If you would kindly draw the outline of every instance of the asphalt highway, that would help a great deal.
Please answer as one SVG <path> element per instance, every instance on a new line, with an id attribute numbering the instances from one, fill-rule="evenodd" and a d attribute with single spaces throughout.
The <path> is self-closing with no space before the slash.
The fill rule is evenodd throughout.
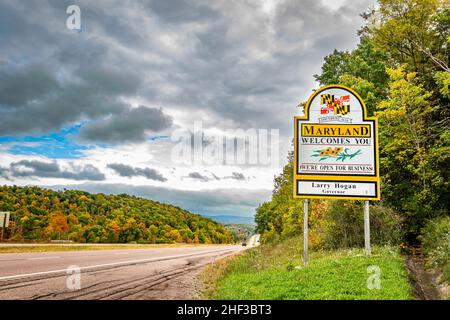
<path id="1" fill-rule="evenodd" d="M 219 259 L 245 249 L 241 246 L 230 245 L 226 246 L 221 246 L 201 246 L 166 248 L 101 250 L 89 251 L 75 251 L 32 253 L 10 253 L 0 254 L 0 299 L 188 299 L 196 297 L 195 277 L 203 267 L 214 262 Z"/>

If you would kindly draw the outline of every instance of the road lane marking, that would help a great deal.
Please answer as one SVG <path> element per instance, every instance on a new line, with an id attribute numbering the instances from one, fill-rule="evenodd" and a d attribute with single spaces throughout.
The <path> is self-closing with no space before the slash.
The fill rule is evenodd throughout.
<path id="1" fill-rule="evenodd" d="M 26 258 L 26 260 L 38 260 L 53 259 L 57 259 L 62 257 L 56 256 L 54 257 L 40 257 Z"/>
<path id="2" fill-rule="evenodd" d="M 123 265 L 125 266 L 139 263 L 150 262 L 155 262 L 168 260 L 205 254 L 223 251 L 232 251 L 231 247 L 226 249 L 220 249 L 209 251 L 203 251 L 195 253 L 163 257 L 147 259 L 143 259 L 126 261 L 112 263 L 102 264 L 90 266 L 80 267 L 80 270 L 94 269 L 96 268 L 116 266 Z M 34 276 L 51 274 L 58 273 L 67 272 L 67 269 L 61 269 L 57 270 L 44 271 L 33 273 L 23 274 L 8 276 L 0 277 L 0 281 L 3 280 L 7 280 L 27 277 Z"/>

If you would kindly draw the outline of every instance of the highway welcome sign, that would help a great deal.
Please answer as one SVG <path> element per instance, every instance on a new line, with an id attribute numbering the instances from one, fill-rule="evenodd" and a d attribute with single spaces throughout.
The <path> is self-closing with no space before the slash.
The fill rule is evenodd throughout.
<path id="1" fill-rule="evenodd" d="M 295 154 L 294 185 L 294 196 L 298 198 L 328 198 L 362 200 L 380 200 L 378 148 L 378 140 L 377 119 L 368 117 L 366 107 L 358 94 L 351 89 L 340 85 L 331 85 L 320 88 L 313 93 L 306 103 L 303 116 L 294 117 L 294 150 Z"/>

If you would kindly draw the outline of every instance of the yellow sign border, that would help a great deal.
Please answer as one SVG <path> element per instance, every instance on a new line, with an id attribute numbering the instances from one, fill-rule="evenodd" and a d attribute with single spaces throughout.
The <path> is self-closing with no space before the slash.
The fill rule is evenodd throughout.
<path id="1" fill-rule="evenodd" d="M 325 127 L 324 131 L 325 129 L 326 131 L 326 127 L 359 127 L 357 126 L 366 127 L 370 127 L 370 124 L 331 124 L 317 123 L 319 124 L 313 123 L 301 123 L 300 130 L 302 132 L 302 136 L 305 137 L 313 137 L 317 136 L 330 137 L 347 137 L 349 136 L 343 135 L 322 135 L 306 134 L 306 136 L 303 132 L 305 128 L 305 127 L 310 126 L 319 127 L 317 128 Z M 349 137 L 356 137 L 367 138 L 367 137 L 371 138 L 371 135 L 367 136 L 359 134 L 360 135 L 350 135 Z"/>
<path id="2" fill-rule="evenodd" d="M 367 113 L 367 109 L 363 100 L 356 91 L 350 88 L 342 85 L 332 84 L 317 89 L 308 99 L 304 108 L 304 116 L 294 116 L 294 161 L 293 180 L 294 184 L 293 188 L 294 198 L 305 198 L 318 199 L 322 198 L 329 199 L 364 200 L 380 200 L 380 188 L 379 165 L 378 125 L 378 119 L 375 117 L 368 117 Z M 374 127 L 375 151 L 375 159 L 376 163 L 375 168 L 375 176 L 335 175 L 321 175 L 297 174 L 298 162 L 298 120 L 309 120 L 309 111 L 311 102 L 319 93 L 332 88 L 338 88 L 346 90 L 353 94 L 360 101 L 363 111 L 363 121 L 373 121 Z M 376 191 L 376 197 L 352 196 L 304 195 L 298 195 L 297 184 L 297 180 L 340 181 L 371 182 L 375 182 L 377 186 Z"/>

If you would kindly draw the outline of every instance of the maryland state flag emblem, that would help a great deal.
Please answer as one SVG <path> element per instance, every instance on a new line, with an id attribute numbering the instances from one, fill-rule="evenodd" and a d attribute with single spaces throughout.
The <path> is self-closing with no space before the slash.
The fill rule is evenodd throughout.
<path id="1" fill-rule="evenodd" d="M 350 95 L 348 95 L 337 97 L 333 95 L 327 94 L 322 94 L 320 98 L 321 110 L 321 114 L 329 114 L 331 113 L 335 115 L 345 115 L 350 113 Z"/>

